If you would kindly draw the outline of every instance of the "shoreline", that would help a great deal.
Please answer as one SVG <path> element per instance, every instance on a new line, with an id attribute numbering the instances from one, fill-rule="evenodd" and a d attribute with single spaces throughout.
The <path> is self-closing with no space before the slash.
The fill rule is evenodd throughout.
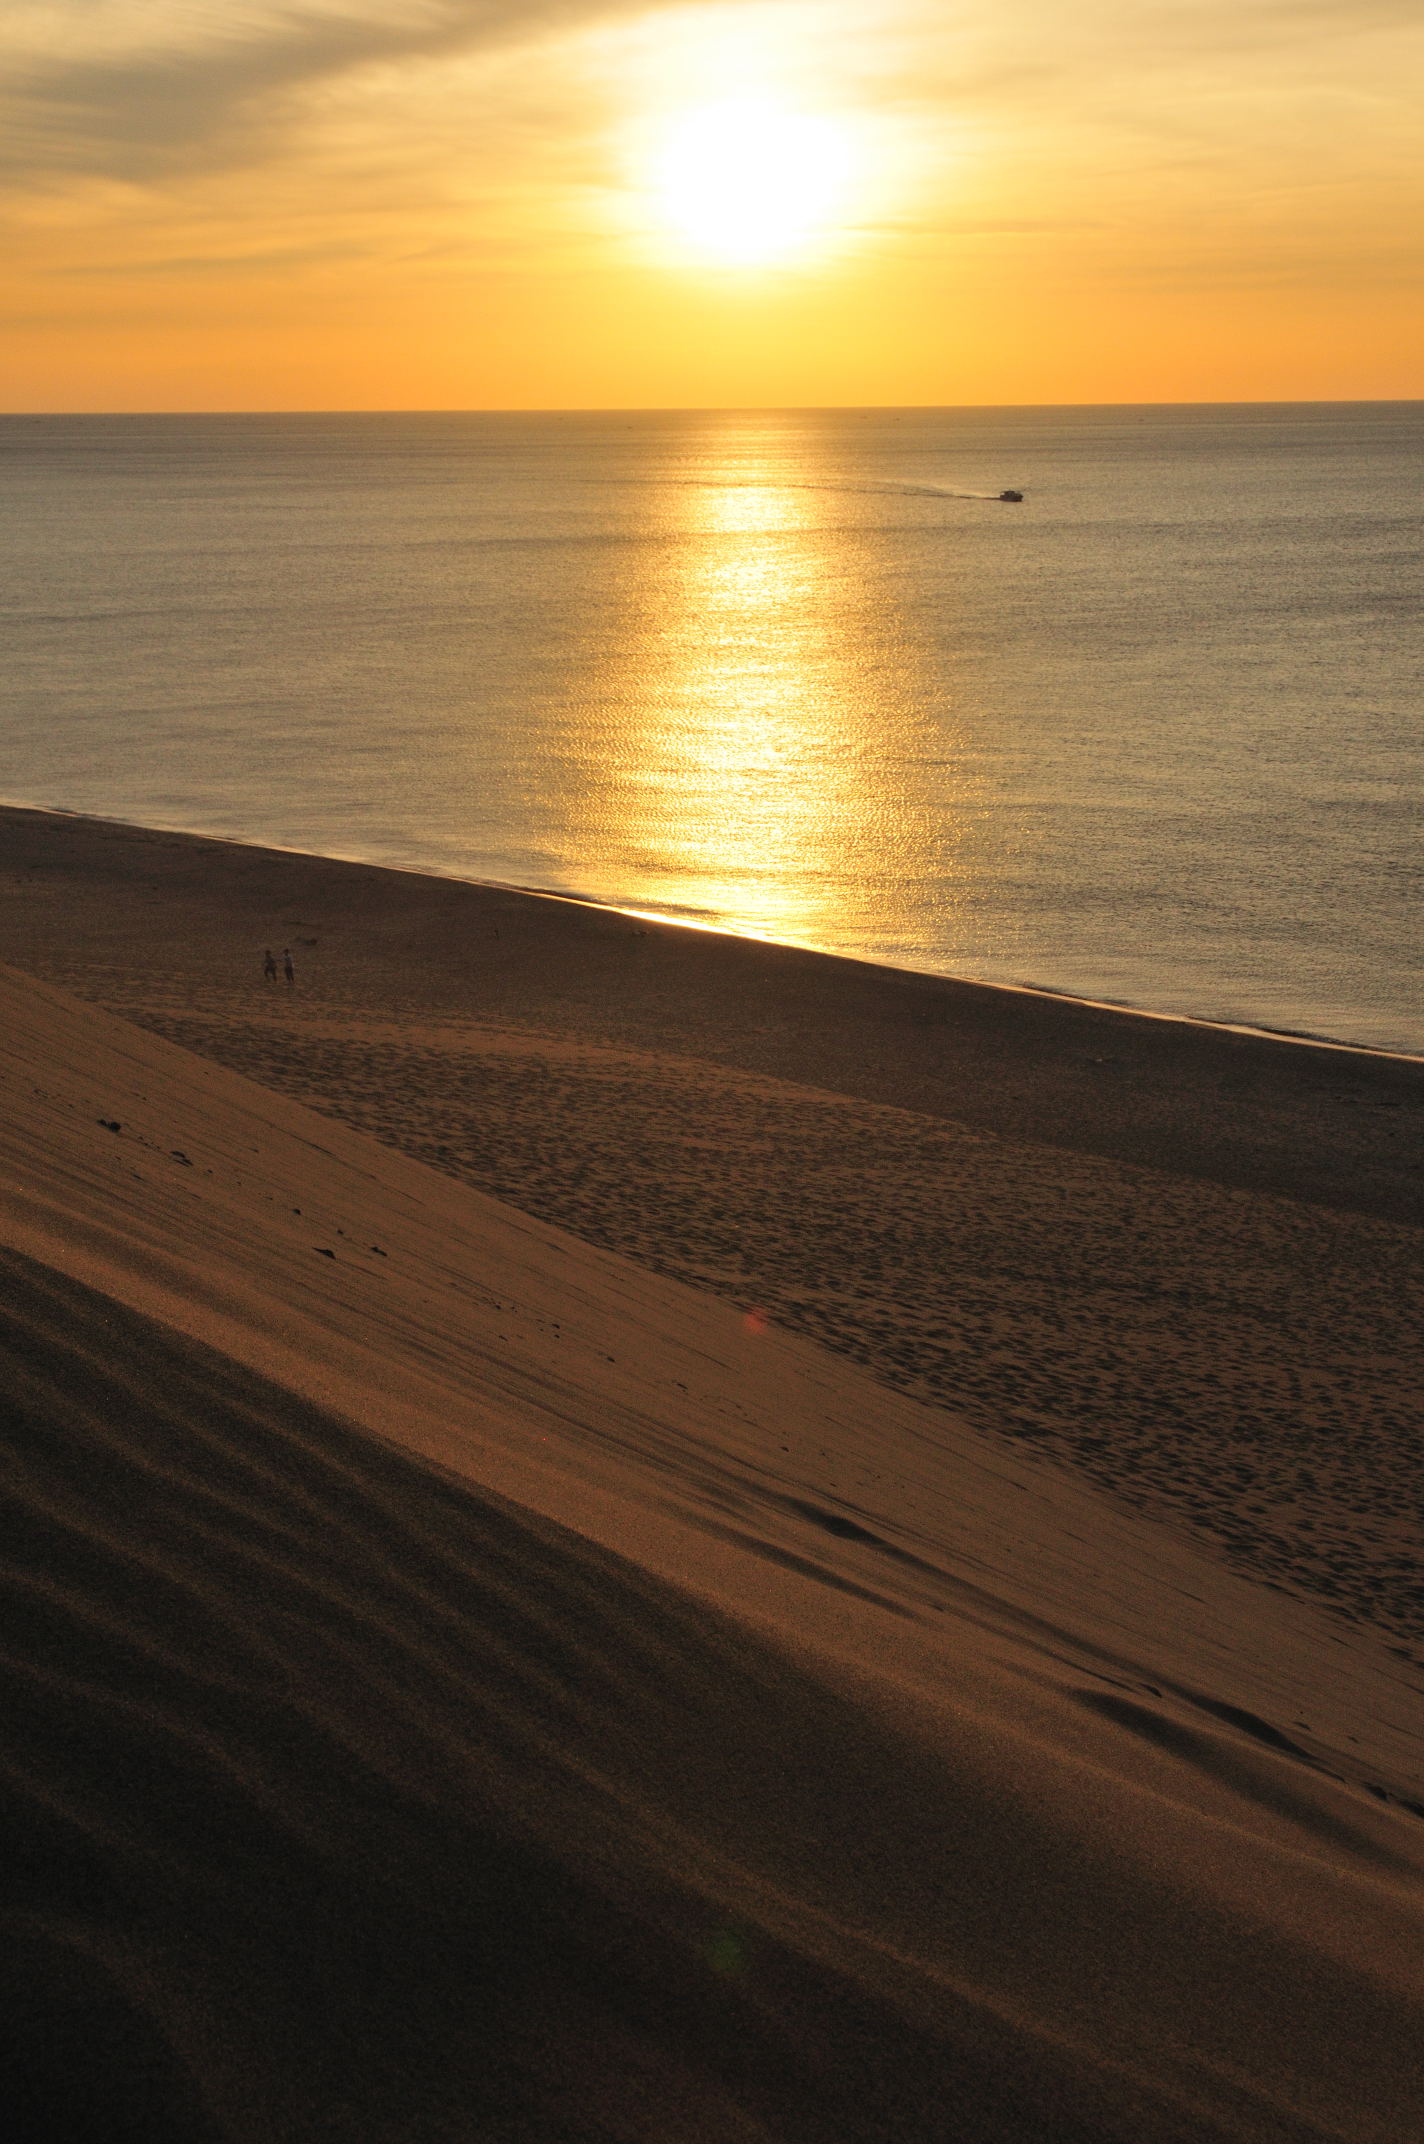
<path id="1" fill-rule="evenodd" d="M 683 1056 L 922 1113 L 1004 1139 L 1026 1140 L 1414 1225 L 1424 1222 L 1424 1176 L 1415 1126 L 1424 1121 L 1424 1059 L 1190 1020 L 1025 988 L 935 975 L 623 911 L 588 899 L 66 813 L 0 806 L 0 860 L 19 884 L 39 874 L 56 892 L 55 910 L 27 955 L 25 904 L 0 915 L 0 956 L 114 1006 L 101 975 L 122 969 L 137 1004 L 154 995 L 181 1011 L 185 968 L 192 992 L 211 995 L 213 962 L 230 972 L 229 1012 L 250 1003 L 242 975 L 252 941 L 299 928 L 316 932 L 301 997 L 335 994 L 341 1010 L 403 1004 L 413 1016 L 465 1019 L 473 1006 L 494 1023 L 540 1027 Z M 155 901 L 205 950 L 192 964 L 173 943 L 144 943 Z"/>
<path id="2" fill-rule="evenodd" d="M 443 871 L 425 866 L 396 864 L 361 855 L 305 849 L 246 836 L 221 834 L 51 805 L 41 805 L 0 795 L 0 813 L 16 812 L 143 833 L 168 834 L 215 845 L 388 872 L 398 876 L 440 882 L 568 904 L 634 920 L 755 945 L 768 946 L 900 976 L 1076 1006 L 1213 1032 L 1262 1039 L 1424 1067 L 1424 1053 L 1353 1042 L 1319 1032 L 1163 1010 L 1128 1000 L 1105 998 L 1042 984 L 905 966 L 865 954 L 839 952 L 794 940 L 785 940 L 711 921 L 638 905 L 633 900 L 613 901 L 565 889 Z"/>

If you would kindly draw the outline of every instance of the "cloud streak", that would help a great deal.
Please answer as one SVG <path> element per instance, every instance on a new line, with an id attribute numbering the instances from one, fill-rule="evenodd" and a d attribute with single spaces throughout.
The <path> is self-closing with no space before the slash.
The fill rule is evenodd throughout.
<path id="1" fill-rule="evenodd" d="M 108 43 L 75 52 L 88 11 L 70 10 L 72 32 L 62 53 L 10 51 L 8 83 L 0 102 L 0 173 L 14 180 L 78 174 L 142 182 L 237 164 L 258 156 L 305 93 L 365 69 L 458 55 L 573 29 L 638 10 L 637 0 L 428 0 L 426 5 L 386 11 L 352 8 L 213 11 L 211 20 L 147 18 L 137 9 L 107 11 Z"/>

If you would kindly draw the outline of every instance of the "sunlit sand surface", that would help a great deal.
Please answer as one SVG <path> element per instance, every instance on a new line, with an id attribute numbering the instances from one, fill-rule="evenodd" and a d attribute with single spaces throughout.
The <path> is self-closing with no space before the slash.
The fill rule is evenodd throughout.
<path id="1" fill-rule="evenodd" d="M 17 813 L 6 817 L 0 1032 L 0 1252 L 7 1401 L 6 1918 L 15 2133 L 191 2138 L 614 2139 L 1416 2140 L 1423 2131 L 1424 1754 L 1409 1510 L 1410 1149 L 1420 1070 L 893 978 L 525 897 Z M 263 982 L 267 941 L 294 948 L 296 984 Z M 216 1064 L 73 993 L 175 1030 Z"/>

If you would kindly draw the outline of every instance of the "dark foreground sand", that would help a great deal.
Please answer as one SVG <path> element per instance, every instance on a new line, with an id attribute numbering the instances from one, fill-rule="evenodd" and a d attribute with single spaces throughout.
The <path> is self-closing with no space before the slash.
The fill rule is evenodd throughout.
<path id="1" fill-rule="evenodd" d="M 1065 1074 L 1044 1070 L 1056 1144 L 1014 1129 L 1034 1059 L 1001 1035 L 1002 1079 L 954 1117 L 965 1059 L 904 1044 L 857 1076 L 926 1082 L 914 1101 L 790 1056 L 817 1038 L 794 968 L 558 906 L 455 888 L 457 922 L 418 931 L 422 883 L 13 814 L 5 952 L 148 1018 L 210 1027 L 204 1049 L 248 1053 L 260 1085 L 25 974 L 0 972 L 0 1405 L 6 1449 L 0 1777 L 7 1846 L 3 1982 L 10 2134 L 168 2140 L 967 2140 L 985 2144 L 1418 2143 L 1424 2127 L 1424 1719 L 1418 1670 L 1368 1624 L 1393 1616 L 1386 1556 L 1414 1554 L 1403 1292 L 1418 1285 L 1408 1154 L 1371 1121 L 1266 1190 L 1228 1150 L 1211 1159 L 1187 1070 L 1118 1045 L 1143 1104 L 1071 1129 Z M 1328 1608 L 1261 1581 L 1258 1535 L 1223 1536 L 1212 1471 L 1225 1450 L 1252 1451 L 1271 1482 L 1310 1466 L 1318 1521 L 1379 1561 Z M 1165 1362 L 1240 1394 L 1256 1356 L 1280 1367 L 1277 1411 L 1194 1439 L 1142 1411 Z M 902 1303 L 931 1331 L 973 1283 L 980 1310 L 936 1342 L 965 1375 L 963 1409 L 894 1390 Z M 1291 1121 L 1316 1109 L 1304 1074 L 1237 1059 L 1261 1135 L 1256 1167 L 1288 1171 Z M 500 1169 L 570 1203 L 575 1234 L 465 1184 L 483 1133 Z M 731 1263 L 756 1212 L 752 1252 L 807 1326 L 818 1302 L 840 1353 L 741 1312 L 770 1296 Z M 1091 1443 L 1058 1433 L 1095 1332 L 1115 1379 Z M 1417 1072 L 1346 1057 L 1336 1078 L 1361 1112 L 1418 1098 Z M 416 1118 L 438 1169 L 272 1090 L 273 1071 L 405 1144 Z M 499 957 L 471 942 L 471 914 L 529 922 L 498 1003 Z M 262 996 L 268 932 L 302 963 L 292 998 Z M 600 1227 L 640 1253 L 714 1282 L 693 1288 L 581 1239 Z M 1216 1535 L 1130 1509 L 1122 1486 L 1206 1518 Z M 1389 1390 L 1390 1407 L 1332 1438 L 1329 1409 Z M 849 970 L 847 1020 L 895 982 Z M 1017 1353 L 1028 1398 L 994 1430 Z M 882 1261 L 849 1286 L 842 1243 Z M 619 998 L 615 960 L 657 961 Z M 1369 1331 L 1399 1317 L 1398 1363 Z"/>

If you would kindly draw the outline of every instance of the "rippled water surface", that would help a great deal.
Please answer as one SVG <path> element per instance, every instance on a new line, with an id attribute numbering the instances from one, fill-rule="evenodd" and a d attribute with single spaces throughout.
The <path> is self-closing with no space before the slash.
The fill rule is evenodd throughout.
<path id="1" fill-rule="evenodd" d="M 553 889 L 909 966 L 1041 985 L 1163 1009 L 1424 1051 L 1419 938 L 1424 404 L 992 411 L 0 419 L 1 790 L 9 799 Z"/>

